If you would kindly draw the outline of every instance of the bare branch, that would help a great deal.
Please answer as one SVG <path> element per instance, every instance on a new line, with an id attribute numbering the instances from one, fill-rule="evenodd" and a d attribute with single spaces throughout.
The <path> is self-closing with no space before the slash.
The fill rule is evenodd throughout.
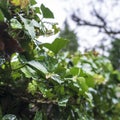
<path id="1" fill-rule="evenodd" d="M 94 8 L 94 16 L 100 21 L 102 22 L 100 23 L 96 23 L 98 22 L 93 23 L 87 20 L 83 19 L 79 17 L 74 13 L 73 13 L 71 17 L 72 17 L 72 20 L 76 22 L 78 26 L 87 26 L 94 27 L 100 29 L 101 32 L 102 30 L 102 32 L 107 34 L 108 36 L 113 37 L 114 36 L 115 38 L 115 36 L 120 34 L 120 30 L 114 30 L 110 27 L 108 27 L 107 22 L 106 22 L 104 17 L 100 16 L 100 15 Z"/>

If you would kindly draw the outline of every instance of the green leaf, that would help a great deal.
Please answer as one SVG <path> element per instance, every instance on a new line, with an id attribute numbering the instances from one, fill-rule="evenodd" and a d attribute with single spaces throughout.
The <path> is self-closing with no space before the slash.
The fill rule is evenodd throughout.
<path id="1" fill-rule="evenodd" d="M 87 85 L 90 87 L 94 88 L 95 84 L 95 80 L 94 80 L 93 76 L 89 75 L 87 75 L 86 80 Z"/>
<path id="2" fill-rule="evenodd" d="M 15 115 L 9 114 L 5 115 L 2 119 L 3 120 L 18 120 Z"/>
<path id="3" fill-rule="evenodd" d="M 112 72 L 113 71 L 113 67 L 111 63 L 107 62 L 109 63 L 106 63 L 107 69 Z"/>
<path id="4" fill-rule="evenodd" d="M 34 120 L 43 120 L 42 117 L 42 113 L 38 111 L 37 111 L 35 115 Z"/>
<path id="5" fill-rule="evenodd" d="M 0 9 L 0 22 L 4 22 L 4 15 L 2 11 Z"/>
<path id="6" fill-rule="evenodd" d="M 117 76 L 117 77 L 120 82 L 120 72 L 116 70 L 112 72 L 114 73 L 113 74 Z"/>
<path id="7" fill-rule="evenodd" d="M 41 8 L 43 15 L 44 18 L 54 18 L 54 16 L 50 9 L 46 7 L 42 4 L 41 3 Z"/>
<path id="8" fill-rule="evenodd" d="M 36 0 L 30 0 L 31 5 L 33 5 L 37 4 Z"/>
<path id="9" fill-rule="evenodd" d="M 46 43 L 41 45 L 43 46 L 54 52 L 56 55 L 68 42 L 68 40 L 61 38 L 57 38 L 51 43 Z"/>
<path id="10" fill-rule="evenodd" d="M 33 61 L 28 62 L 28 66 L 29 65 L 34 68 L 43 73 L 43 74 L 47 74 L 49 72 L 47 70 L 40 62 L 32 60 Z"/>
<path id="11" fill-rule="evenodd" d="M 56 74 L 55 75 L 54 73 L 51 77 L 53 80 L 60 84 L 63 83 L 65 82 L 60 78 L 60 76 Z"/>
<path id="12" fill-rule="evenodd" d="M 68 103 L 69 97 L 67 96 L 62 99 L 58 100 L 58 105 L 64 107 L 66 107 L 67 101 Z"/>
<path id="13" fill-rule="evenodd" d="M 11 27 L 14 29 L 22 29 L 22 25 L 21 24 L 17 19 L 14 18 L 10 20 L 11 24 Z"/>
<path id="14" fill-rule="evenodd" d="M 0 67 L 3 63 L 4 65 L 5 59 L 4 58 L 0 58 Z"/>
<path id="15" fill-rule="evenodd" d="M 66 92 L 64 86 L 60 85 L 55 85 L 54 89 L 55 88 L 54 90 L 56 91 L 57 95 L 62 95 L 60 96 L 65 95 Z"/>
<path id="16" fill-rule="evenodd" d="M 31 22 L 34 26 L 39 28 L 40 26 L 40 25 L 34 18 Z"/>
<path id="17" fill-rule="evenodd" d="M 61 28 L 57 27 L 57 23 L 55 24 L 53 24 L 52 27 L 54 30 L 54 34 L 58 33 L 60 30 L 60 29 Z"/>
<path id="18" fill-rule="evenodd" d="M 0 0 L 0 12 L 1 10 L 4 15 L 6 19 L 7 18 L 9 20 L 11 18 L 9 10 L 9 1 L 7 0 Z M 1 13 L 0 16 L 1 18 Z"/>
<path id="19" fill-rule="evenodd" d="M 46 90 L 44 96 L 49 99 L 52 99 L 54 96 L 53 92 L 52 94 L 52 89 L 48 89 L 50 90 Z"/>
<path id="20" fill-rule="evenodd" d="M 105 82 L 105 78 L 101 75 L 97 74 L 94 74 L 93 79 L 94 77 L 95 83 L 100 84 L 104 83 Z"/>
<path id="21" fill-rule="evenodd" d="M 70 69 L 70 73 L 75 76 L 80 74 L 80 69 L 78 67 L 74 67 Z"/>
<path id="22" fill-rule="evenodd" d="M 21 73 L 15 71 L 11 73 L 11 75 L 14 81 L 15 80 L 16 80 L 20 78 L 21 77 Z"/>
<path id="23" fill-rule="evenodd" d="M 21 19 L 24 24 L 25 29 L 27 30 L 32 39 L 34 39 L 36 37 L 35 28 L 34 30 L 34 25 L 31 20 L 24 18 L 20 15 L 19 15 Z"/>
<path id="24" fill-rule="evenodd" d="M 28 32 L 30 35 L 33 40 L 36 36 L 35 30 L 33 25 L 31 24 L 25 24 L 25 27 Z"/>
<path id="25" fill-rule="evenodd" d="M 40 83 L 38 87 L 39 91 L 42 93 L 43 97 L 47 98 L 52 99 L 54 95 L 52 92 L 52 89 L 48 89 L 48 87 L 45 87 L 47 86 L 43 83 Z"/>
<path id="26" fill-rule="evenodd" d="M 85 93 L 86 97 L 89 97 L 87 99 L 91 106 L 94 107 L 93 101 L 93 97 L 91 93 L 86 93 L 88 92 Z"/>
<path id="27" fill-rule="evenodd" d="M 32 80 L 32 82 L 28 84 L 28 92 L 30 92 L 33 96 L 37 90 L 37 82 L 34 80 Z"/>
<path id="28" fill-rule="evenodd" d="M 82 90 L 81 93 L 86 93 L 84 92 L 88 91 L 88 87 L 86 83 L 86 81 L 84 77 L 79 77 L 77 80 L 77 81 L 79 85 Z"/>
<path id="29" fill-rule="evenodd" d="M 37 78 L 36 71 L 31 68 L 32 67 L 26 66 L 22 68 L 21 69 L 21 70 L 25 75 L 27 78 L 33 78 L 33 79 Z"/>
<path id="30" fill-rule="evenodd" d="M 39 7 L 35 7 L 35 12 L 41 14 L 40 9 Z"/>

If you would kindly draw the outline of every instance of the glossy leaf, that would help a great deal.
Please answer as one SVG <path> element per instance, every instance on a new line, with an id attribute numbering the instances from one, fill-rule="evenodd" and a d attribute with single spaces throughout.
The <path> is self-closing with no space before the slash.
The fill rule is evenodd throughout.
<path id="1" fill-rule="evenodd" d="M 37 78 L 37 76 L 36 71 L 31 68 L 32 67 L 26 66 L 22 68 L 21 69 L 21 70 L 25 75 L 27 78 L 33 78 L 33 79 Z"/>
<path id="2" fill-rule="evenodd" d="M 3 120 L 18 120 L 16 116 L 11 114 L 9 114 L 5 115 L 2 119 Z"/>
<path id="3" fill-rule="evenodd" d="M 0 41 L 5 42 L 5 51 L 0 51 L 0 116 L 0 120 L 3 118 L 7 118 L 7 120 L 12 120 L 16 117 L 13 115 L 7 115 L 3 116 L 5 112 L 17 114 L 20 120 L 45 120 L 49 119 L 58 120 L 98 120 L 98 119 L 105 120 L 113 120 L 111 119 L 119 120 L 120 115 L 117 103 L 119 103 L 119 89 L 118 91 L 120 75 L 119 71 L 114 71 L 114 70 L 110 62 L 102 56 L 95 52 L 87 52 L 83 54 L 79 52 L 75 53 L 66 52 L 62 51 L 59 55 L 58 52 L 67 44 L 67 40 L 60 38 L 55 39 L 52 43 L 46 43 L 42 44 L 37 42 L 36 38 L 43 35 L 47 35 L 56 34 L 59 30 L 56 23 L 50 23 L 48 26 L 48 22 L 43 22 L 44 18 L 54 18 L 53 13 L 46 7 L 42 3 L 41 7 L 36 7 L 36 0 L 30 0 L 30 5 L 27 0 L 0 0 L 0 20 L 8 27 L 3 26 L 4 30 L 0 29 L 1 33 L 8 32 L 10 35 L 7 40 L 7 35 L 0 35 Z M 6 48 L 7 41 L 12 37 L 17 40 L 25 50 L 23 53 L 19 53 L 13 54 L 9 58 L 9 56 L 3 53 L 7 51 Z M 12 44 L 10 48 L 14 47 Z M 36 114 L 34 118 L 35 112 Z"/>
<path id="4" fill-rule="evenodd" d="M 33 22 L 28 19 L 25 18 L 20 15 L 20 17 L 22 21 L 24 24 L 25 29 L 27 30 L 32 39 L 35 39 L 36 35 Z"/>
<path id="5" fill-rule="evenodd" d="M 12 28 L 15 29 L 22 29 L 22 25 L 21 24 L 18 20 L 13 18 L 12 20 L 11 18 L 11 23 L 10 23 Z"/>
<path id="6" fill-rule="evenodd" d="M 58 105 L 64 107 L 65 107 L 69 99 L 70 98 L 66 96 L 65 98 L 58 100 Z"/>
<path id="7" fill-rule="evenodd" d="M 56 74 L 55 75 L 54 73 L 51 77 L 53 80 L 60 84 L 63 83 L 65 82 L 60 78 L 60 76 Z"/>
<path id="8" fill-rule="evenodd" d="M 41 62 L 35 61 L 34 60 L 27 63 L 27 64 L 36 69 L 44 74 L 47 74 L 48 73 L 47 69 L 40 63 Z"/>

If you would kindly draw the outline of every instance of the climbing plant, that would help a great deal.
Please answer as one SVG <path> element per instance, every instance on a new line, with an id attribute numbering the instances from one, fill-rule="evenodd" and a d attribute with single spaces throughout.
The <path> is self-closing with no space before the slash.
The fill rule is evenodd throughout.
<path id="1" fill-rule="evenodd" d="M 64 53 L 60 52 L 62 48 L 66 46 L 68 42 L 66 39 L 61 38 L 57 38 L 51 43 L 41 43 L 37 40 L 39 36 L 56 34 L 59 30 L 56 23 L 45 22 L 44 20 L 48 18 L 54 18 L 54 16 L 50 9 L 42 4 L 38 8 L 35 0 L 1 0 L 0 3 L 0 119 L 5 120 L 72 120 L 101 120 L 120 119 L 119 117 L 120 113 L 119 112 L 120 108 L 119 97 L 117 94 L 119 88 L 118 84 L 120 79 L 119 72 L 114 70 L 109 60 L 99 55 L 97 52 L 93 51 L 82 54 L 78 52 L 71 55 L 69 51 Z"/>

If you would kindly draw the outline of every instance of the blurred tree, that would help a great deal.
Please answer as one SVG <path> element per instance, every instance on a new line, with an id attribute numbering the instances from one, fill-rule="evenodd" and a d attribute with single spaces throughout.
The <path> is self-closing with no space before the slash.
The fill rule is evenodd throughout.
<path id="1" fill-rule="evenodd" d="M 117 39 L 111 42 L 112 46 L 112 47 L 109 51 L 110 54 L 109 57 L 112 63 L 114 68 L 120 70 L 120 39 Z"/>
<path id="2" fill-rule="evenodd" d="M 67 21 L 67 19 L 64 23 L 64 29 L 62 30 L 61 31 L 59 36 L 63 38 L 70 40 L 69 41 L 68 46 L 67 44 L 66 48 L 62 49 L 65 51 L 76 52 L 77 51 L 79 46 L 78 41 L 78 39 L 75 32 L 72 30 L 70 30 L 69 25 Z"/>
<path id="3" fill-rule="evenodd" d="M 112 62 L 113 65 L 115 69 L 119 69 L 120 71 L 120 26 L 119 28 L 120 20 L 120 15 L 116 15 L 117 12 L 119 8 L 118 6 L 120 6 L 120 2 L 118 1 L 114 1 L 110 0 L 109 2 L 104 0 L 98 0 L 95 2 L 92 1 L 92 0 L 88 0 L 90 1 L 88 5 L 91 5 L 91 8 L 87 10 L 86 8 L 87 13 L 85 14 L 89 14 L 89 17 L 85 17 L 85 15 L 83 15 L 84 11 L 86 11 L 80 8 L 78 10 L 76 9 L 71 16 L 72 20 L 76 23 L 77 27 L 79 26 L 80 27 L 83 29 L 89 28 L 89 34 L 94 29 L 96 30 L 98 34 L 97 33 L 96 40 L 98 35 L 99 37 L 100 35 L 100 43 L 99 41 L 95 47 L 94 45 L 94 49 L 98 48 L 98 49 L 103 51 L 103 54 L 105 55 L 104 53 L 107 52 L 109 53 L 109 58 Z M 99 3 L 99 7 L 97 6 Z M 109 47 L 112 46 L 111 48 Z M 106 8 L 107 6 L 107 10 Z"/>
<path id="4" fill-rule="evenodd" d="M 116 14 L 118 10 L 119 11 L 120 2 L 115 0 L 116 1 L 108 0 L 110 1 L 102 0 L 96 0 L 94 3 L 92 0 L 88 0 L 88 2 L 85 2 L 87 7 L 83 7 L 81 6 L 75 7 L 75 9 L 73 13 L 71 14 L 71 18 L 76 24 L 76 28 L 80 27 L 78 32 L 85 30 L 89 33 L 88 35 L 83 37 L 83 40 L 89 39 L 89 37 L 90 35 L 94 37 L 97 37 L 95 38 L 99 40 L 98 41 L 94 47 L 98 48 L 98 50 L 101 46 L 102 44 L 102 51 L 108 51 L 109 47 L 109 45 L 113 40 L 118 39 L 120 38 L 120 30 L 119 26 L 120 22 L 120 18 L 119 14 Z M 82 40 L 82 36 L 80 36 L 81 38 Z M 89 46 L 90 48 L 91 50 L 91 46 Z M 84 5 L 83 3 L 82 5 Z"/>

